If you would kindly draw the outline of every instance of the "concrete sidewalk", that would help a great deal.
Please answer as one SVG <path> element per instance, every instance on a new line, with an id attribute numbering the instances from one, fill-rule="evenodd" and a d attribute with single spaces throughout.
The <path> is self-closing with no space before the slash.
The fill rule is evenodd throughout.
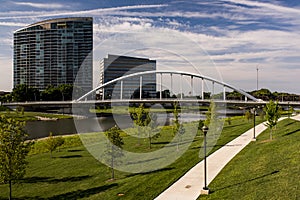
<path id="1" fill-rule="evenodd" d="M 290 118 L 298 121 L 300 121 L 300 115 L 294 115 L 296 116 L 293 116 Z"/>
<path id="2" fill-rule="evenodd" d="M 205 162 L 201 161 L 191 169 L 183 176 L 176 182 L 167 189 L 157 197 L 156 196 L 155 200 L 194 200 L 198 198 L 200 194 L 201 190 L 204 186 L 204 163 Z M 243 134 L 227 144 L 212 154 L 207 158 L 207 185 L 212 181 L 231 159 L 235 156 L 246 146 L 252 141 L 253 137 L 253 128 Z M 257 136 L 267 128 L 262 122 L 261 124 L 257 125 L 255 130 Z M 281 120 L 285 118 L 281 118 Z"/>

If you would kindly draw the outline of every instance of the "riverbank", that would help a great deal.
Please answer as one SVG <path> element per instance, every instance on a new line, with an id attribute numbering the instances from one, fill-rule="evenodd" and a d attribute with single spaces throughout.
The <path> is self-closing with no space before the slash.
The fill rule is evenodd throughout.
<path id="1" fill-rule="evenodd" d="M 55 114 L 36 112 L 26 112 L 8 111 L 2 111 L 1 113 L 0 111 L 0 115 L 4 115 L 10 118 L 13 118 L 20 121 L 53 121 L 61 119 L 71 119 L 74 117 L 70 115 Z"/>

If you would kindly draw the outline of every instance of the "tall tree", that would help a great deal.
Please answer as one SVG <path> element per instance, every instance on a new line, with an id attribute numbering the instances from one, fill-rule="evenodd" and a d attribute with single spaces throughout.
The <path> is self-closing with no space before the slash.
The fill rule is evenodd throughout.
<path id="1" fill-rule="evenodd" d="M 148 125 L 146 126 L 145 127 L 148 137 L 149 143 L 149 149 L 151 149 L 152 139 L 156 139 L 160 137 L 161 136 L 159 132 L 157 132 L 158 130 L 157 115 L 153 113 L 147 113 L 147 121 L 149 121 Z"/>
<path id="2" fill-rule="evenodd" d="M 173 129 L 173 136 L 177 136 L 178 140 L 176 146 L 177 144 L 177 152 L 179 149 L 179 143 L 182 138 L 182 136 L 185 132 L 185 130 L 182 124 L 180 123 L 179 118 L 180 117 L 179 112 L 179 107 L 178 102 L 175 102 L 173 105 L 174 109 L 173 107 L 173 115 L 174 117 L 172 131 Z"/>
<path id="3" fill-rule="evenodd" d="M 213 100 L 212 102 L 211 100 L 210 105 L 207 112 L 206 113 L 206 118 L 204 122 L 204 126 L 205 124 L 208 128 L 209 126 L 212 120 L 213 121 L 217 119 L 217 110 L 216 105 Z"/>
<path id="4" fill-rule="evenodd" d="M 11 94 L 12 98 L 12 100 L 17 102 L 34 101 L 38 101 L 40 98 L 40 92 L 36 89 L 28 86 L 24 84 L 19 84 L 21 85 L 16 85 L 16 86 L 13 90 Z"/>
<path id="5" fill-rule="evenodd" d="M 140 139 L 145 133 L 145 126 L 147 126 L 149 122 L 149 116 L 148 116 L 144 107 L 144 104 L 140 104 L 139 107 L 134 109 L 134 113 L 132 113 L 132 114 L 134 121 L 134 126 L 136 127 L 138 136 L 138 143 L 140 146 Z"/>
<path id="6" fill-rule="evenodd" d="M 124 144 L 123 139 L 120 135 L 120 128 L 116 126 L 114 126 L 105 132 L 106 135 L 109 141 L 108 145 L 107 143 L 107 148 L 106 153 L 108 156 L 108 158 L 110 163 L 111 173 L 111 177 L 113 181 L 115 178 L 114 168 L 118 163 L 117 157 L 118 158 L 123 156 L 122 147 Z"/>
<path id="7" fill-rule="evenodd" d="M 54 137 L 52 132 L 50 132 L 49 135 L 50 136 L 46 139 L 45 144 L 46 149 L 50 152 L 50 156 L 52 159 L 52 152 L 56 150 L 56 149 L 64 144 L 64 138 L 62 136 L 58 136 Z"/>
<path id="8" fill-rule="evenodd" d="M 245 117 L 247 120 L 249 124 L 250 120 L 251 119 L 254 117 L 252 113 L 248 110 L 245 112 Z"/>
<path id="9" fill-rule="evenodd" d="M 16 120 L 11 118 L 7 118 L 4 116 L 0 116 L 0 182 L 5 184 L 9 183 L 9 199 L 13 198 L 12 197 L 12 184 L 16 182 L 20 179 L 25 176 L 27 162 L 25 160 L 30 148 L 31 143 L 25 141 L 27 135 L 24 129 L 25 122 L 20 122 Z"/>
<path id="10" fill-rule="evenodd" d="M 69 84 L 61 84 L 63 85 L 59 85 L 58 88 L 60 90 L 62 97 L 62 99 L 60 100 L 65 101 L 72 100 L 73 89 L 73 85 Z"/>
<path id="11" fill-rule="evenodd" d="M 60 89 L 59 88 L 52 85 L 50 85 L 43 91 L 42 92 L 41 97 L 42 95 L 42 100 L 47 101 L 61 101 L 62 99 L 62 94 Z"/>
<path id="12" fill-rule="evenodd" d="M 265 110 L 266 116 L 265 116 L 267 121 L 266 124 L 270 129 L 270 140 L 272 140 L 272 132 L 274 127 L 276 126 L 279 119 L 281 115 L 281 108 L 276 100 L 276 102 L 275 102 L 271 100 L 268 104 L 266 104 Z"/>

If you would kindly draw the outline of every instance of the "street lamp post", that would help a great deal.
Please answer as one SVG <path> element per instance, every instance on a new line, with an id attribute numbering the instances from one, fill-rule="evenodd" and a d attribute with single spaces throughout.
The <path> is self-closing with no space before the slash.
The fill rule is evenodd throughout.
<path id="1" fill-rule="evenodd" d="M 207 194 L 205 195 L 209 194 L 209 188 L 207 186 L 207 166 L 206 157 L 207 159 L 206 152 L 206 136 L 208 131 L 208 127 L 204 125 L 202 128 L 202 129 L 204 136 L 204 186 L 202 190 L 201 189 L 201 194 Z"/>

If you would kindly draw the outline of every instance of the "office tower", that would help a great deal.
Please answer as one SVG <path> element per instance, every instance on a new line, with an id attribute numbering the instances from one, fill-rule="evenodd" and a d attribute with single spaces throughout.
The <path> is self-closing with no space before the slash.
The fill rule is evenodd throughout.
<path id="1" fill-rule="evenodd" d="M 156 61 L 144 58 L 130 57 L 126 56 L 112 55 L 108 55 L 108 57 L 102 60 L 100 66 L 100 84 L 106 83 L 119 77 L 139 72 L 156 70 Z M 117 83 L 108 86 L 104 88 L 104 92 L 100 89 L 100 95 L 103 99 L 103 93 L 106 100 L 107 99 L 114 98 L 112 99 L 121 98 L 125 99 L 140 98 L 140 83 L 142 82 L 142 98 L 152 98 L 156 97 L 156 74 L 142 75 L 142 80 L 139 76 L 133 77 L 122 81 L 118 81 Z M 121 94 L 121 84 L 122 86 L 122 97 Z"/>

